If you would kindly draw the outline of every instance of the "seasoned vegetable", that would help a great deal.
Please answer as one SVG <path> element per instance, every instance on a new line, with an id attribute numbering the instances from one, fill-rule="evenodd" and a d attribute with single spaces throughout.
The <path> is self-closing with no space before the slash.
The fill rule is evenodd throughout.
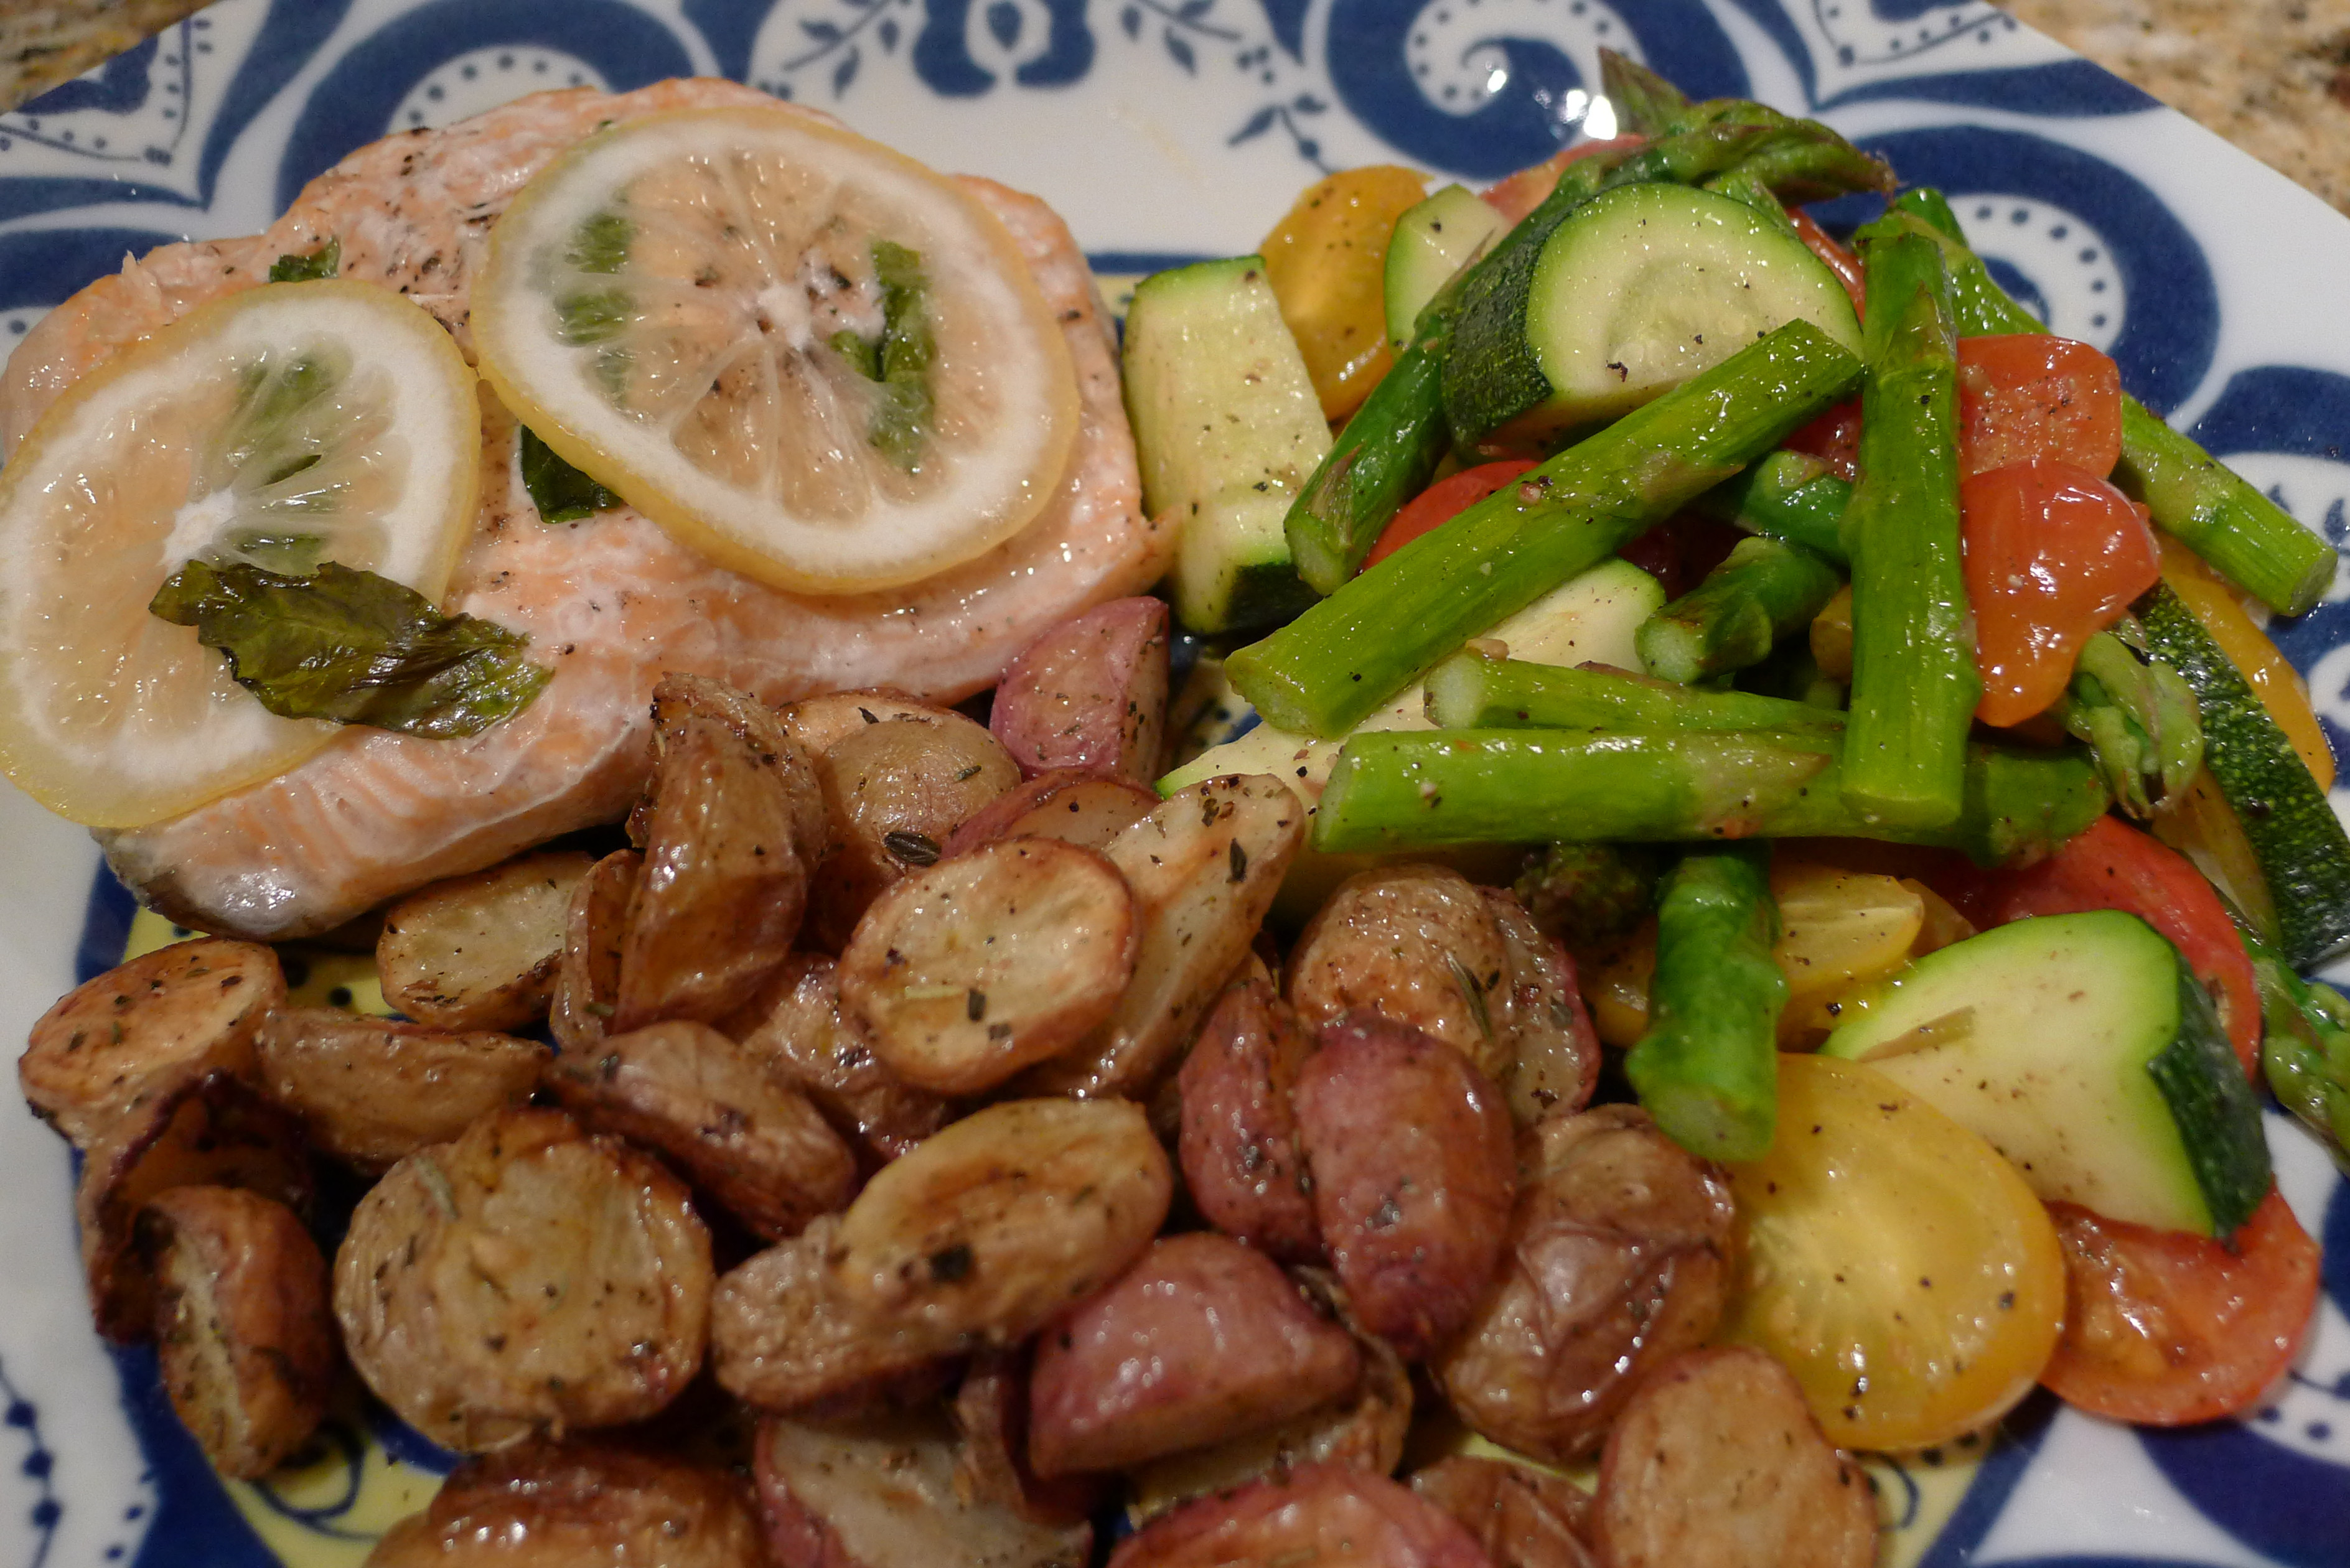
<path id="1" fill-rule="evenodd" d="M 2204 742 L 2198 704 L 2192 691 L 2171 664 L 2139 653 L 2129 639 L 2144 638 L 2134 621 L 2124 621 L 2119 632 L 2100 632 L 2085 641 L 2072 671 L 2069 690 L 2049 710 L 2069 733 L 2088 745 L 2118 806 L 2141 821 L 2152 817 L 2158 806 L 2185 793 L 2202 763 Z"/>
<path id="2" fill-rule="evenodd" d="M 1324 417 L 1336 421 L 1352 412 L 1393 363 L 1387 339 L 1386 283 L 1390 236 L 1399 221 L 1423 200 L 1427 178 L 1418 171 L 1393 165 L 1373 165 L 1340 171 L 1310 185 L 1262 243 L 1264 271 L 1313 379 Z"/>
<path id="3" fill-rule="evenodd" d="M 421 1147 L 453 1140 L 477 1117 L 526 1103 L 550 1053 L 537 1043 L 491 1032 L 449 1032 L 328 1007 L 287 1007 L 272 1013 L 256 1037 L 260 1080 L 276 1100 L 297 1116 L 313 1147 L 373 1175 Z"/>
<path id="4" fill-rule="evenodd" d="M 1530 1466 L 1485 1458 L 1453 1454 L 1411 1474 L 1410 1489 L 1448 1513 L 1478 1539 L 1493 1568 L 1596 1568 L 1596 1560 L 1586 1542 L 1592 1510 L 1592 1497 L 1566 1478 Z"/>
<path id="5" fill-rule="evenodd" d="M 602 1039 L 616 1011 L 628 915 L 643 863 L 640 854 L 622 849 L 596 861 L 574 890 L 566 916 L 565 944 L 550 1005 L 549 1030 L 565 1050 L 587 1051 Z"/>
<path id="6" fill-rule="evenodd" d="M 1475 1540 L 1447 1515 L 1388 1478 L 1345 1465 L 1317 1464 L 1268 1477 L 1232 1492 L 1200 1499 L 1160 1517 L 1118 1545 L 1108 1568 L 1217 1568 L 1238 1562 L 1254 1563 L 1343 1562 L 1367 1568 L 1490 1568 Z"/>
<path id="7" fill-rule="evenodd" d="M 1447 184 L 1399 216 L 1386 249 L 1383 269 L 1384 310 L 1391 350 L 1399 355 L 1409 347 L 1419 314 L 1437 293 L 1461 267 L 1492 245 L 1509 226 L 1503 213 L 1460 184 Z"/>
<path id="8" fill-rule="evenodd" d="M 820 955 L 795 954 L 770 980 L 758 997 L 725 1026 L 777 1081 L 808 1096 L 837 1129 L 876 1164 L 906 1152 L 945 1123 L 950 1107 L 941 1097 L 904 1083 L 884 1066 L 858 1033 L 840 1017 L 835 961 Z"/>
<path id="9" fill-rule="evenodd" d="M 839 1220 L 828 1215 L 812 1221 L 800 1235 L 760 1252 L 718 1279 L 711 1299 L 710 1344 L 712 1370 L 720 1386 L 749 1405 L 771 1410 L 855 1410 L 900 1396 L 924 1397 L 942 1385 L 937 1365 L 956 1345 L 917 1319 L 880 1316 L 849 1297 L 828 1259 L 837 1244 Z"/>
<path id="10" fill-rule="evenodd" d="M 1825 461 L 1803 452 L 1783 449 L 1769 454 L 1740 474 L 1704 494 L 1694 504 L 1699 511 L 1736 524 L 1748 531 L 1802 547 L 1837 566 L 1849 565 L 1840 527 L 1851 496 L 1851 482 L 1834 473 Z"/>
<path id="11" fill-rule="evenodd" d="M 1187 1192 L 1211 1224 L 1277 1259 L 1296 1263 L 1319 1259 L 1323 1248 L 1289 1093 L 1314 1043 L 1293 1012 L 1263 981 L 1251 979 L 1229 988 L 1208 1014 L 1178 1075 L 1181 1115 L 1177 1150 Z"/>
<path id="12" fill-rule="evenodd" d="M 950 858 L 999 840 L 1018 836 L 1055 838 L 1097 851 L 1158 806 L 1159 795 L 1149 787 L 1092 774 L 1062 770 L 1040 774 L 1000 796 L 955 828 L 941 845 L 941 858 Z"/>
<path id="13" fill-rule="evenodd" d="M 532 1023 L 546 1014 L 565 943 L 567 917 L 572 893 L 593 862 L 584 852 L 556 851 L 520 857 L 488 870 L 434 882 L 398 900 L 387 911 L 375 954 L 387 1002 L 408 1017 L 432 1027 L 460 1030 L 509 1030 Z"/>
<path id="14" fill-rule="evenodd" d="M 1168 613 L 1164 600 L 1145 597 L 1110 601 L 1050 628 L 1008 666 L 993 697 L 988 723 L 1028 779 L 1055 769 L 1085 770 L 1146 784 L 1159 772 L 1168 693 Z"/>
<path id="15" fill-rule="evenodd" d="M 1687 683 L 1742 670 L 1766 658 L 1779 639 L 1808 625 L 1844 583 L 1832 563 L 1799 545 L 1759 535 L 1741 542 L 1697 589 L 1674 601 L 1643 625 L 1639 634 L 1640 658 L 1648 673 L 1669 681 Z"/>
<path id="16" fill-rule="evenodd" d="M 1588 1102 L 1596 1087 L 1600 1067 L 1598 1042 L 1578 989 L 1574 963 L 1559 939 L 1544 933 L 1516 898 L 1496 888 L 1480 889 L 1503 935 L 1510 963 L 1500 998 L 1511 1031 L 1513 1060 L 1502 1081 L 1513 1116 L 1522 1129 L 1555 1112 L 1578 1110 Z M 1489 1015 L 1495 997 L 1488 995 Z"/>
<path id="17" fill-rule="evenodd" d="M 1572 948 L 1586 949 L 1623 934 L 1654 909 L 1661 865 L 1656 854 L 1646 846 L 1580 842 L 1555 842 L 1545 847 L 1539 861 L 1530 863 L 1513 886 L 1515 894 L 1540 929 L 1563 940 Z"/>
<path id="18" fill-rule="evenodd" d="M 368 1559 L 369 1568 L 571 1568 L 589 1561 L 615 1568 L 764 1568 L 768 1560 L 758 1522 L 740 1481 L 715 1468 L 612 1445 L 532 1440 L 463 1463 L 442 1482 L 426 1511 L 399 1521 Z"/>
<path id="19" fill-rule="evenodd" d="M 2262 943 L 2251 945 L 2262 999 L 2265 1027 L 2262 1045 L 2262 1061 L 2265 1080 L 2279 1103 L 2318 1134 L 2340 1159 L 2350 1148 L 2350 1003 L 2332 986 L 2303 980 Z"/>
<path id="20" fill-rule="evenodd" d="M 1432 670 L 1427 682 L 1429 717 L 1445 729 L 1537 728 L 1634 731 L 1842 732 L 1846 715 L 1796 701 L 1734 691 L 1690 690 L 1604 667 L 1566 668 L 1516 659 L 1494 659 L 1472 648 L 1454 656 Z"/>

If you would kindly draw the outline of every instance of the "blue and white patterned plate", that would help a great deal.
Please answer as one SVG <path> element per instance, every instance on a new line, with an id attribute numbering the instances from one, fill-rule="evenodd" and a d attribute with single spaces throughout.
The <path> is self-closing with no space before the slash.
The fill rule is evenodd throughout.
<path id="1" fill-rule="evenodd" d="M 837 112 L 852 125 L 941 167 L 986 173 L 1049 197 L 1108 274 L 1251 248 L 1316 171 L 1400 160 L 1467 180 L 1492 179 L 1614 120 L 1593 91 L 1601 46 L 1646 60 L 1696 95 L 1742 94 L 1822 117 L 1891 158 L 1907 179 L 1942 185 L 2003 280 L 2060 330 L 2111 351 L 2129 385 L 2339 545 L 2350 518 L 2350 225 L 2306 192 L 1979 0 L 222 0 L 209 10 L 0 121 L 0 350 L 70 291 L 155 244 L 261 230 L 308 178 L 386 131 L 445 123 L 532 89 L 579 83 L 624 90 L 673 74 L 722 73 Z M 359 1415 L 332 1428 L 310 1468 L 269 1488 L 223 1488 L 171 1419 L 148 1356 L 110 1356 L 90 1334 L 76 1262 L 66 1152 L 8 1096 L 0 1134 L 0 1568 L 358 1563 L 385 1522 L 429 1491 L 442 1459 L 388 1423 Z M 2253 1418 L 2168 1434 L 2137 1433 L 2030 1403 L 1999 1439 L 1876 1469 L 1902 1532 L 1900 1563 L 2340 1568 L 2350 1548 L 2350 1191 L 2307 1138 L 2272 1119 L 2284 1191 L 2329 1255 L 2322 1320 L 2294 1376 Z M 120 957 L 130 911 L 81 835 L 0 790 L 0 1038 L 16 1039 L 55 995 Z M 2350 723 L 2350 573 L 2333 601 L 2280 632 L 2340 748 Z"/>

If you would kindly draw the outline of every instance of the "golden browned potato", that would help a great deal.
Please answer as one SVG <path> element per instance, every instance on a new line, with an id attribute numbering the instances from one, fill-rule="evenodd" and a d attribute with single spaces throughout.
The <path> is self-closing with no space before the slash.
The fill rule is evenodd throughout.
<path id="1" fill-rule="evenodd" d="M 1076 769 L 1146 784 L 1156 775 L 1164 732 L 1169 687 L 1168 606 L 1157 597 L 1138 597 L 1108 601 L 1050 627 L 1007 667 L 990 708 L 990 727 L 1029 776 L 1058 769 Z"/>
<path id="2" fill-rule="evenodd" d="M 813 757 L 818 757 L 844 736 L 866 726 L 902 719 L 935 721 L 946 716 L 962 717 L 949 709 L 923 702 L 894 689 L 878 688 L 818 695 L 780 708 L 779 718 L 788 733 Z"/>
<path id="3" fill-rule="evenodd" d="M 1103 853 L 1125 877 L 1137 900 L 1141 928 L 1132 981 L 1109 1019 L 1086 1045 L 1034 1069 L 1022 1082 L 1028 1093 L 1149 1097 L 1246 955 L 1304 836 L 1306 811 L 1297 796 L 1272 774 L 1213 778 L 1181 790 L 1112 841 Z"/>
<path id="4" fill-rule="evenodd" d="M 1454 1454 L 1412 1474 L 1410 1489 L 1458 1521 L 1478 1540 L 1494 1568 L 1597 1568 L 1597 1560 L 1586 1541 L 1593 1506 L 1590 1495 L 1562 1476 L 1524 1465 Z"/>
<path id="5" fill-rule="evenodd" d="M 889 719 L 847 732 L 816 759 L 835 853 L 823 866 L 810 918 L 811 939 L 828 950 L 839 950 L 875 897 L 910 870 L 937 862 L 953 829 L 1018 783 L 1020 770 L 987 729 L 957 713 L 941 711 L 933 716 Z"/>
<path id="6" fill-rule="evenodd" d="M 489 1032 L 455 1033 L 329 1008 L 286 1008 L 274 1012 L 258 1033 L 257 1049 L 264 1083 L 271 1095 L 300 1117 L 314 1147 L 364 1171 L 378 1172 L 421 1147 L 450 1141 L 482 1114 L 526 1103 L 551 1053 L 536 1042 Z"/>
<path id="7" fill-rule="evenodd" d="M 252 1480 L 273 1470 L 307 1439 L 324 1415 L 338 1356 L 329 1303 L 327 1263 L 299 1218 L 281 1203 L 247 1190 L 210 1186 L 172 1188 L 153 1199 L 136 1219 L 135 1241 L 158 1285 L 156 1332 L 161 1381 L 176 1413 L 215 1469 L 231 1477 Z"/>
<path id="8" fill-rule="evenodd" d="M 574 891 L 567 911 L 566 947 L 558 965 L 549 1019 L 550 1032 L 566 1051 L 588 1051 L 605 1037 L 616 1010 L 628 910 L 642 867 L 642 857 L 633 850 L 619 850 L 596 862 Z"/>
<path id="9" fill-rule="evenodd" d="M 844 1292 L 828 1259 L 837 1246 L 839 1220 L 828 1215 L 814 1220 L 801 1235 L 762 1251 L 719 1279 L 712 1304 L 711 1345 L 714 1372 L 721 1386 L 749 1404 L 776 1411 L 854 1408 L 910 1384 L 919 1385 L 960 1342 L 919 1324 L 879 1318 Z"/>
<path id="10" fill-rule="evenodd" d="M 775 1081 L 746 1050 L 707 1025 L 677 1020 L 608 1038 L 591 1052 L 567 1054 L 549 1066 L 546 1081 L 564 1105 L 591 1129 L 618 1134 L 667 1155 L 691 1180 L 758 1234 L 772 1241 L 796 1234 L 816 1216 L 845 1207 L 856 1188 L 857 1166 L 851 1151 L 806 1097 Z"/>
<path id="11" fill-rule="evenodd" d="M 1512 968 L 1510 948 L 1481 889 L 1451 867 L 1409 862 L 1364 871 L 1342 883 L 1305 928 L 1291 954 L 1286 980 L 1287 997 L 1309 1027 L 1328 1023 L 1357 1009 L 1367 1009 L 1445 1042 L 1497 1084 L 1508 1076 L 1514 1054 L 1510 1003 Z"/>
<path id="12" fill-rule="evenodd" d="M 1481 889 L 1511 959 L 1505 993 L 1496 1000 L 1511 1028 L 1511 1064 L 1502 1082 L 1519 1126 L 1528 1127 L 1553 1111 L 1570 1112 L 1583 1108 L 1595 1090 L 1601 1061 L 1600 1044 L 1576 982 L 1574 961 L 1560 940 L 1544 934 L 1523 905 L 1510 892 L 1486 887 Z"/>
<path id="13" fill-rule="evenodd" d="M 1227 1568 L 1231 1565 L 1307 1565 L 1316 1568 L 1492 1568 L 1472 1537 L 1447 1514 L 1387 1477 L 1346 1465 L 1322 1464 L 1275 1474 L 1232 1491 L 1198 1499 L 1159 1517 L 1118 1545 L 1108 1568 Z"/>
<path id="14" fill-rule="evenodd" d="M 85 982 L 57 1002 L 36 1023 L 17 1066 L 21 1087 L 31 1107 L 77 1147 L 87 1151 L 103 1131 L 141 1098 L 189 1078 L 217 1070 L 250 1078 L 255 1073 L 254 1037 L 264 1017 L 285 1001 L 286 984 L 276 956 L 268 947 L 250 942 L 203 938 L 160 949 Z"/>
<path id="15" fill-rule="evenodd" d="M 839 959 L 838 980 L 842 1010 L 896 1077 L 940 1094 L 970 1096 L 993 1087 L 1026 1066 L 1071 1048 L 1111 1014 L 1131 975 L 1138 936 L 1134 903 L 1122 875 L 1097 853 L 1053 839 L 1008 839 L 926 867 L 894 884 L 870 906 Z"/>
<path id="16" fill-rule="evenodd" d="M 658 753 L 645 826 L 644 863 L 629 902 L 611 1029 L 623 1033 L 668 1018 L 713 1023 L 744 1003 L 792 950 L 806 907 L 809 874 L 821 853 L 822 798 L 813 765 L 770 710 L 715 682 L 671 675 L 657 687 L 653 707 Z"/>
<path id="17" fill-rule="evenodd" d="M 1467 1330 L 1435 1365 L 1442 1387 L 1464 1422 L 1504 1447 L 1548 1463 L 1568 1463 L 1595 1452 L 1617 1410 L 1653 1366 L 1709 1339 L 1722 1315 L 1735 1210 L 1726 1175 L 1674 1145 L 1637 1106 L 1613 1105 L 1542 1121 L 1534 1130 L 1532 1165 L 1510 1222 L 1507 1256 Z"/>
<path id="18" fill-rule="evenodd" d="M 876 1164 L 902 1155 L 945 1123 L 949 1107 L 941 1097 L 904 1083 L 882 1064 L 868 1044 L 840 1018 L 835 960 L 820 954 L 795 953 L 741 1012 L 723 1025 L 782 1084 L 806 1094 L 837 1130 Z"/>
<path id="19" fill-rule="evenodd" d="M 997 798 L 954 829 L 941 846 L 943 856 L 951 857 L 1002 839 L 1018 836 L 1047 836 L 1097 850 L 1157 807 L 1159 797 L 1151 790 L 1126 781 L 1082 772 L 1061 770 L 1039 774 Z"/>
<path id="20" fill-rule="evenodd" d="M 1000 1345 L 1015 1343 L 1127 1270 L 1166 1219 L 1173 1183 L 1170 1163 L 1139 1107 L 1128 1102 L 1053 1100 L 1001 1102 L 952 1124 L 878 1173 L 842 1216 L 833 1263 L 845 1293 L 870 1319 L 921 1324 L 940 1336 Z"/>
<path id="21" fill-rule="evenodd" d="M 1034 1522 L 1065 1527 L 1091 1518 L 1104 1497 L 1104 1478 L 1087 1476 L 1039 1478 L 1027 1463 L 1030 1355 L 1024 1347 L 1015 1350 L 983 1350 L 971 1356 L 949 1409 L 959 1438 L 956 1460 L 956 1486 L 959 1496 L 1007 1508 Z"/>
<path id="22" fill-rule="evenodd" d="M 1058 1527 L 1032 1521 L 1004 1505 L 964 1498 L 957 1490 L 954 1436 L 941 1416 L 928 1413 L 825 1423 L 772 1417 L 761 1426 L 755 1459 L 757 1479 L 776 1562 L 800 1568 L 1081 1568 L 1089 1559 L 1092 1532 L 1083 1521 Z"/>
<path id="23" fill-rule="evenodd" d="M 1217 1228 L 1284 1262 L 1302 1262 L 1320 1258 L 1323 1248 L 1289 1096 L 1298 1068 L 1312 1049 L 1312 1038 L 1265 980 L 1253 978 L 1229 987 L 1209 1013 L 1175 1080 L 1180 1095 L 1179 1156 L 1188 1191 L 1203 1216 Z"/>
<path id="24" fill-rule="evenodd" d="M 489 869 L 431 884 L 398 900 L 387 910 L 375 953 L 386 1002 L 413 1021 L 438 1029 L 504 1031 L 525 1026 L 546 1015 L 565 944 L 570 897 L 594 861 L 582 851 L 551 851 L 523 856 Z"/>
<path id="25" fill-rule="evenodd" d="M 183 1185 L 247 1189 L 307 1213 L 313 1195 L 313 1172 L 297 1120 L 247 1083 L 224 1072 L 215 1072 L 160 1089 L 130 1108 L 85 1153 L 75 1200 L 82 1254 L 96 1324 L 109 1338 L 125 1343 L 145 1338 L 155 1324 L 156 1284 L 152 1268 L 133 1244 L 136 1215 L 162 1193 Z"/>
<path id="26" fill-rule="evenodd" d="M 710 1241 L 681 1185 L 653 1158 L 612 1137 L 588 1135 L 563 1112 L 517 1109 L 485 1116 L 454 1142 L 409 1155 L 359 1202 L 335 1262 L 335 1304 L 348 1355 L 365 1381 L 393 1410 L 435 1441 L 468 1452 L 495 1448 L 536 1433 L 616 1425 L 650 1416 L 680 1393 L 702 1363 L 712 1278 Z"/>
<path id="27" fill-rule="evenodd" d="M 532 1440 L 463 1463 L 451 1473 L 427 1509 L 394 1526 L 367 1560 L 367 1568 L 767 1568 L 769 1562 L 759 1521 L 743 1483 L 716 1469 L 637 1450 L 598 1444 Z"/>
<path id="28" fill-rule="evenodd" d="M 1609 1433 L 1601 1469 L 1596 1512 L 1597 1539 L 1608 1568 L 1869 1568 L 1878 1556 L 1878 1510 L 1865 1474 L 1822 1435 L 1794 1377 L 1767 1354 L 1749 1346 L 1725 1346 L 1690 1352 L 1660 1367 L 1632 1395 Z"/>

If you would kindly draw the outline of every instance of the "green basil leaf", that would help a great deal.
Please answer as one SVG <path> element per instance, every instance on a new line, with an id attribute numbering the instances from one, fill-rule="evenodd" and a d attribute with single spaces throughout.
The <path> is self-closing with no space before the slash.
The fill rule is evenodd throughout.
<path id="1" fill-rule="evenodd" d="M 544 524 L 554 524 L 577 521 L 621 504 L 620 497 L 563 459 L 525 426 L 520 429 L 520 469 L 524 483 Z"/>
<path id="2" fill-rule="evenodd" d="M 268 281 L 277 283 L 330 279 L 339 275 L 339 241 L 330 238 L 320 250 L 308 255 L 283 254 L 269 267 Z"/>
<path id="3" fill-rule="evenodd" d="M 201 642 L 227 655 L 232 677 L 279 716 L 358 723 L 435 738 L 470 736 L 526 707 L 552 676 L 551 669 L 525 659 L 527 637 L 468 615 L 443 616 L 421 594 L 380 576 L 328 560 L 310 576 L 286 576 L 244 562 L 216 564 L 197 558 L 169 577 L 151 601 L 151 611 L 168 622 L 194 628 Z"/>
<path id="4" fill-rule="evenodd" d="M 880 239 L 871 247 L 877 277 L 883 289 L 884 329 L 879 349 L 879 397 L 869 431 L 869 440 L 895 463 L 910 472 L 917 467 L 932 421 L 934 407 L 931 373 L 936 352 L 927 308 L 927 283 L 919 252 Z"/>

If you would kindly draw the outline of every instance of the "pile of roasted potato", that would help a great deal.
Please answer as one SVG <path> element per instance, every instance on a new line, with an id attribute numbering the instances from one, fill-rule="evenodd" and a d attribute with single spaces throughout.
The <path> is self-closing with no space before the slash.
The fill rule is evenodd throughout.
<path id="1" fill-rule="evenodd" d="M 1821 1437 L 1787 1373 L 1758 1351 L 1706 1347 L 1722 1317 L 1736 1218 L 1728 1180 L 1622 1104 L 1589 1108 L 1601 1055 L 1566 950 L 1510 895 L 1434 864 L 1388 864 L 1346 880 L 1282 955 L 1263 923 L 1303 840 L 1309 807 L 1279 777 L 1220 777 L 1159 800 L 1169 680 L 1165 607 L 1150 598 L 1113 602 L 1055 628 L 1006 675 L 987 723 L 883 691 L 829 694 L 775 711 L 712 681 L 672 678 L 656 693 L 653 781 L 613 854 L 545 851 L 411 894 L 386 911 L 377 959 L 396 1021 L 291 1004 L 273 950 L 206 937 L 151 953 L 76 990 L 41 1019 L 19 1067 L 27 1099 L 85 1154 L 78 1212 L 98 1324 L 116 1340 L 155 1339 L 173 1406 L 224 1473 L 259 1477 L 303 1449 L 347 1365 L 402 1420 L 470 1459 L 370 1562 L 1076 1568 L 1119 1501 L 1134 1524 L 1111 1563 L 1856 1568 L 1876 1559 L 1877 1511 L 1860 1472 Z M 1599 1459 L 1596 1496 L 1543 1467 L 1451 1456 L 1396 1482 L 1415 1418 L 1440 1404 L 1473 1432 L 1547 1468 Z M 752 1479 L 679 1453 L 676 1433 L 718 1402 L 712 1384 L 759 1414 Z M 329 1259 L 307 1227 L 319 1158 L 373 1179 Z"/>

